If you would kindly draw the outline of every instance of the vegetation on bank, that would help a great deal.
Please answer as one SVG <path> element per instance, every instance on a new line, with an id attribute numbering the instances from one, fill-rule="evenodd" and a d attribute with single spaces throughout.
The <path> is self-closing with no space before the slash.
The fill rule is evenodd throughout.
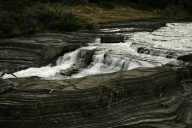
<path id="1" fill-rule="evenodd" d="M 9 37 L 18 36 L 26 34 L 32 34 L 38 32 L 58 32 L 75 31 L 81 29 L 93 29 L 99 26 L 99 25 L 114 22 L 135 20 L 164 19 L 162 18 L 173 19 L 187 18 L 191 17 L 190 15 L 190 11 L 184 9 L 180 6 L 175 6 L 171 5 L 163 7 L 155 7 L 142 6 L 135 4 L 122 4 L 118 4 L 113 0 L 113 2 L 110 2 L 95 0 L 95 2 L 89 2 L 87 1 L 84 3 L 66 4 L 65 2 L 52 2 L 49 0 L 37 0 L 32 2 L 29 0 L 21 0 L 17 1 L 9 0 L 3 1 L 5 0 L 0 0 L 0 37 Z"/>
<path id="2" fill-rule="evenodd" d="M 0 35 L 1 37 L 12 36 L 16 36 L 26 34 L 32 34 L 38 32 L 45 32 L 49 31 L 53 32 L 74 31 L 79 29 L 83 27 L 86 22 L 84 19 L 78 17 L 73 14 L 72 15 L 71 9 L 70 7 L 58 4 L 47 4 L 38 3 L 30 6 L 24 7 L 20 10 L 12 11 L 14 10 L 1 10 L 0 13 Z"/>

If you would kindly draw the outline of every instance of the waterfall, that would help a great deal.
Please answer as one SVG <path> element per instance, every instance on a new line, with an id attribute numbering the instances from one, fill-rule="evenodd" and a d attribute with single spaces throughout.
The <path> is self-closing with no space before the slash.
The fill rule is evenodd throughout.
<path id="1" fill-rule="evenodd" d="M 62 70 L 69 68 L 76 62 L 76 58 L 78 53 L 78 50 L 65 54 L 64 56 L 59 57 L 56 63 L 56 66 L 53 66 L 49 65 L 38 68 L 33 68 L 35 67 L 30 68 L 20 71 L 13 73 L 18 77 L 27 77 L 36 76 L 44 78 L 51 78 L 56 77 L 59 71 Z M 2 77 L 4 78 L 11 78 L 12 76 L 8 74 L 7 74 Z"/>
<path id="2" fill-rule="evenodd" d="M 152 67 L 161 65 L 170 62 L 170 59 L 166 59 L 162 57 L 155 57 L 148 55 L 141 55 L 137 53 L 137 52 L 130 48 L 130 45 L 121 43 L 117 43 L 119 44 L 101 44 L 97 46 L 89 46 L 81 48 L 69 53 L 67 53 L 60 57 L 58 59 L 55 66 L 53 66 L 49 65 L 38 68 L 29 68 L 25 70 L 20 71 L 13 73 L 18 77 L 30 77 L 35 76 L 40 77 L 44 79 L 59 79 L 76 78 L 97 74 L 110 73 L 120 71 L 124 71 L 134 69 L 140 67 Z M 2 77 L 5 78 L 11 78 L 14 76 L 7 74 Z M 120 51 L 122 52 L 126 52 L 126 55 L 125 53 L 121 53 L 121 55 L 117 55 Z M 108 45 L 111 45 L 111 50 L 110 48 Z M 162 62 L 158 60 L 162 60 L 164 62 Z M 141 59 L 138 58 L 143 58 Z"/>
<path id="3" fill-rule="evenodd" d="M 129 34 L 130 38 L 123 43 L 101 43 L 100 38 L 96 38 L 95 43 L 90 44 L 89 46 L 83 47 L 69 53 L 65 53 L 63 56 L 59 57 L 57 61 L 55 66 L 49 65 L 37 68 L 32 67 L 24 70 L 13 73 L 18 77 L 30 77 L 35 76 L 40 77 L 44 79 L 63 79 L 83 77 L 85 76 L 97 74 L 110 73 L 120 71 L 124 71 L 134 69 L 140 67 L 151 67 L 160 66 L 172 62 L 177 61 L 173 58 L 167 58 L 162 54 L 166 54 L 171 50 L 175 50 L 175 53 L 179 53 L 181 49 L 184 51 L 191 51 L 192 47 L 192 38 L 191 34 L 192 30 L 192 24 L 182 24 L 170 23 L 172 24 L 167 24 L 167 26 L 153 32 L 138 32 Z M 134 47 L 138 45 L 150 47 L 157 48 L 156 52 L 159 50 L 158 56 L 150 54 L 142 54 L 138 53 L 136 48 Z M 4 79 L 8 78 L 12 78 L 13 76 L 6 73 L 3 77 Z M 166 53 L 162 53 L 161 49 L 167 49 Z"/>

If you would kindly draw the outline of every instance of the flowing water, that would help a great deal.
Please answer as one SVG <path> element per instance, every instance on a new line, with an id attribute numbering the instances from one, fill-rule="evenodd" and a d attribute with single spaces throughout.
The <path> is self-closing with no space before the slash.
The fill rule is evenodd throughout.
<path id="1" fill-rule="evenodd" d="M 95 74 L 99 74 L 115 72 L 125 70 L 129 70 L 141 67 L 152 67 L 164 65 L 168 63 L 176 63 L 176 57 L 166 57 L 166 54 L 171 51 L 178 55 L 187 54 L 192 52 L 192 23 L 169 23 L 165 26 L 153 32 L 140 32 L 130 33 L 126 32 L 122 33 L 118 33 L 121 29 L 106 29 L 100 31 L 111 32 L 116 32 L 116 34 L 121 34 L 126 37 L 125 41 L 121 43 L 101 43 L 99 38 L 96 39 L 95 42 L 86 47 L 83 47 L 74 51 L 67 53 L 60 57 L 58 59 L 55 66 L 48 65 L 43 67 L 37 68 L 29 68 L 25 70 L 20 71 L 13 73 L 18 77 L 29 77 L 36 76 L 40 77 L 44 79 L 62 79 L 82 77 Z M 150 50 L 153 49 L 157 54 L 144 54 L 138 53 L 137 47 L 146 47 Z M 9 78 L 14 77 L 6 73 L 2 78 Z M 86 55 L 90 54 L 91 58 L 86 56 Z M 64 73 L 70 71 L 70 73 L 66 74 Z M 122 28 L 125 30 L 130 28 Z M 90 61 L 90 63 L 87 62 Z"/>

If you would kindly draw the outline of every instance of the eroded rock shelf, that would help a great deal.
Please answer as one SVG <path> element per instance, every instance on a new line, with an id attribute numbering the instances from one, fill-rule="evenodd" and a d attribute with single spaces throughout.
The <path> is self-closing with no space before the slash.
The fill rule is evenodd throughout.
<path id="1" fill-rule="evenodd" d="M 90 128 L 192 128 L 192 77 L 191 54 L 186 54 L 188 51 L 181 51 L 182 56 L 175 54 L 176 56 L 171 55 L 171 58 L 178 59 L 177 64 L 169 63 L 168 62 L 160 66 L 147 67 L 143 67 L 141 61 L 138 62 L 139 67 L 131 70 L 122 70 L 110 73 L 93 75 L 89 75 L 85 77 L 65 79 L 43 79 L 40 76 L 32 75 L 28 77 L 0 79 L 0 127 L 3 128 Z M 39 34 L 28 37 L 0 40 L 0 71 L 9 74 L 30 67 L 38 67 L 50 64 L 54 64 L 55 59 L 59 56 L 67 52 L 76 50 L 78 48 L 94 42 L 96 36 L 108 36 L 104 42 L 110 42 L 111 32 L 102 32 L 97 35 L 85 32 L 84 33 L 57 34 L 53 33 Z M 158 56 L 162 56 L 168 57 L 170 49 L 149 47 L 145 45 L 151 53 L 143 52 L 141 55 L 137 49 L 134 53 L 128 53 L 133 49 L 128 49 L 132 45 L 118 43 L 119 44 L 104 44 L 99 45 L 96 50 L 91 48 L 80 49 L 75 53 L 76 63 L 72 67 L 78 70 L 93 67 L 98 63 L 105 68 L 109 65 L 115 66 L 124 67 L 126 63 L 129 67 L 130 60 L 137 60 L 158 62 Z M 97 63 L 92 63 L 95 53 L 104 52 Z M 71 74 L 72 70 L 63 70 L 59 70 L 62 75 Z M 139 34 L 143 33 L 135 33 L 138 41 Z M 64 61 L 67 61 L 71 56 L 67 56 Z M 118 29 L 121 38 L 122 31 Z M 137 47 L 137 42 L 131 44 Z M 145 36 L 153 39 L 157 37 Z M 132 58 L 125 61 L 122 59 Z M 170 51 L 177 53 L 174 49 Z M 171 24 L 173 29 L 175 24 Z M 181 26 L 176 24 L 176 28 Z M 142 46 L 137 48 L 147 48 Z M 152 33 L 144 33 L 145 34 L 149 35 Z M 158 39 L 157 43 L 162 42 Z M 37 71 L 42 68 L 36 68 Z M 154 25 L 152 24 L 151 32 Z M 152 56 L 154 52 L 156 56 Z M 117 57 L 114 60 L 113 56 Z M 49 69 L 53 68 L 50 65 Z"/>
<path id="2" fill-rule="evenodd" d="M 138 127 L 155 127 L 166 126 L 171 128 L 176 127 L 180 128 L 181 127 L 191 126 L 191 115 L 190 102 L 191 92 L 186 95 L 185 90 L 178 80 L 179 75 L 176 70 L 174 70 L 168 67 L 164 68 L 158 67 L 160 68 L 146 68 L 135 70 L 118 73 L 114 73 L 105 75 L 89 76 L 90 77 L 76 79 L 59 81 L 55 80 L 50 81 L 44 80 L 39 81 L 32 78 L 29 78 L 14 80 L 15 87 L 6 93 L 2 93 L 0 96 L 0 126 L 9 128 L 28 128 L 32 127 L 45 128 L 96 128 L 127 127 L 137 126 Z"/>
<path id="3" fill-rule="evenodd" d="M 59 56 L 65 53 L 86 45 L 88 43 L 90 43 L 94 40 L 91 36 L 75 34 L 70 34 L 72 35 L 66 34 L 65 34 L 43 33 L 45 34 L 37 34 L 33 36 L 29 37 L 16 38 L 10 39 L 6 39 L 0 40 L 0 69 L 2 72 L 9 73 L 13 73 L 17 71 L 31 67 L 38 67 L 49 64 L 50 62 L 54 62 L 55 59 Z"/>

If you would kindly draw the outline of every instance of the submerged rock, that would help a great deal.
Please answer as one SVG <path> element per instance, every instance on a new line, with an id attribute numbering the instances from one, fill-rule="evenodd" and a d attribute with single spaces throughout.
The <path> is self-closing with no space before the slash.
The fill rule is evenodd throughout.
<path id="1" fill-rule="evenodd" d="M 58 73 L 64 76 L 70 76 L 79 72 L 80 68 L 79 70 L 74 64 L 73 66 L 64 70 L 62 70 Z"/>

